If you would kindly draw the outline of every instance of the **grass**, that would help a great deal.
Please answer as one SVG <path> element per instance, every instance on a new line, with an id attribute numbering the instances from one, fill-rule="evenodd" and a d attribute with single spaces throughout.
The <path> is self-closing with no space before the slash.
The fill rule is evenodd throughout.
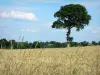
<path id="1" fill-rule="evenodd" d="M 81 47 L 65 48 L 55 48 L 41 49 L 37 49 L 21 50 L 0 50 L 0 75 L 100 75 L 100 47 L 98 46 L 93 46 L 89 47 Z"/>

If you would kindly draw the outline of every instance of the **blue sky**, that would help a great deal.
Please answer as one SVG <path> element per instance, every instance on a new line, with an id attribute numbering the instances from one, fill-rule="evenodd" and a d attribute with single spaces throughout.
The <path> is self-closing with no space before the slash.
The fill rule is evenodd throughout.
<path id="1" fill-rule="evenodd" d="M 98 0 L 0 0 L 0 39 L 3 38 L 5 38 L 9 40 L 14 39 L 17 41 L 22 41 L 20 40 L 19 39 L 19 35 L 21 39 L 24 35 L 24 41 L 30 41 L 28 42 L 39 41 L 51 41 L 66 42 L 66 30 L 64 29 L 52 29 L 51 27 L 52 23 L 57 19 L 53 17 L 54 13 L 60 9 L 60 5 L 61 6 L 68 4 L 81 4 L 85 6 L 88 12 L 92 17 L 92 20 L 91 20 L 89 25 L 84 28 L 85 29 L 78 32 L 73 27 L 71 35 L 72 36 L 74 37 L 74 41 L 80 42 L 81 41 L 90 41 L 88 42 L 95 41 L 100 41 L 100 7 L 100 1 Z"/>

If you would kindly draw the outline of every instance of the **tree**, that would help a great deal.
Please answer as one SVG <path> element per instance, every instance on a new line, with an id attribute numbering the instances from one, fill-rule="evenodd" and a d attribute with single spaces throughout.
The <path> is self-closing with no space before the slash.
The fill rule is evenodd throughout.
<path id="1" fill-rule="evenodd" d="M 97 45 L 97 42 L 93 41 L 92 40 L 92 45 Z"/>
<path id="2" fill-rule="evenodd" d="M 1 40 L 1 48 L 6 48 L 6 47 L 8 43 L 8 41 L 4 38 L 2 39 Z"/>
<path id="3" fill-rule="evenodd" d="M 98 45 L 100 45 L 100 41 L 99 40 Z"/>
<path id="4" fill-rule="evenodd" d="M 88 46 L 89 44 L 89 42 L 84 41 L 80 43 L 82 47 L 83 46 Z"/>
<path id="5" fill-rule="evenodd" d="M 61 6 L 60 10 L 55 13 L 54 16 L 56 19 L 57 17 L 57 20 L 53 22 L 52 28 L 61 29 L 62 28 L 67 29 L 67 32 L 66 37 L 67 35 L 66 39 L 69 44 L 70 41 L 70 36 L 71 30 L 74 26 L 78 32 L 79 31 L 82 29 L 84 29 L 85 26 L 89 24 L 89 22 L 91 19 L 91 17 L 88 13 L 85 7 L 79 4 L 68 4 L 70 5 Z M 67 45 L 68 47 L 68 44 Z"/>
<path id="6" fill-rule="evenodd" d="M 70 45 L 72 47 L 77 47 L 78 46 L 78 42 L 71 42 Z"/>
<path id="7" fill-rule="evenodd" d="M 30 41 L 29 46 L 30 50 L 32 47 L 32 43 Z"/>

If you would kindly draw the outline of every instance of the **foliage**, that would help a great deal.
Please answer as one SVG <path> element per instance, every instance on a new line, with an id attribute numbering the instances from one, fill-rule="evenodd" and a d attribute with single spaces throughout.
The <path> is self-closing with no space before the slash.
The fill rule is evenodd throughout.
<path id="1" fill-rule="evenodd" d="M 96 45 L 100 42 L 97 43 L 94 41 L 92 41 L 93 46 L 94 45 Z"/>
<path id="2" fill-rule="evenodd" d="M 70 5 L 61 6 L 60 10 L 55 13 L 54 16 L 56 19 L 57 17 L 57 20 L 53 22 L 52 28 L 60 29 L 63 28 L 68 30 L 67 35 L 66 33 L 67 39 L 66 37 L 68 43 L 69 42 L 71 41 L 70 36 L 71 30 L 74 26 L 78 32 L 79 30 L 84 29 L 85 26 L 89 24 L 89 22 L 91 19 L 91 17 L 88 13 L 85 7 L 79 4 L 68 4 Z"/>
<path id="3" fill-rule="evenodd" d="M 49 41 L 45 42 L 37 41 L 32 42 L 34 43 L 26 41 L 24 42 L 18 42 L 14 40 L 6 40 L 5 38 L 3 39 L 1 39 L 0 42 L 0 48 L 9 49 L 11 48 L 11 41 L 12 41 L 13 50 L 14 49 L 27 49 L 31 48 L 29 49 L 36 48 L 65 48 L 67 43 L 68 42 L 61 42 L 63 43 L 54 41 L 47 42 Z M 90 43 L 86 41 L 80 42 L 74 42 L 70 41 L 70 45 L 71 47 L 84 46 L 96 45 L 100 45 L 100 41 L 98 42 L 93 41 Z"/>

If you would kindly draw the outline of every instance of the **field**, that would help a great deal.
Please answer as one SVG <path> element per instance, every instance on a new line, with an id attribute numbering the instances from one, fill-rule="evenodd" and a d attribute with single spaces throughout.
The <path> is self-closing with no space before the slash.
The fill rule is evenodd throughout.
<path id="1" fill-rule="evenodd" d="M 36 49 L 16 50 L 7 50 L 1 49 L 0 52 L 0 75 L 100 75 L 100 46 L 92 46 L 90 47 L 81 47 L 65 48 L 54 48 L 40 49 Z"/>

